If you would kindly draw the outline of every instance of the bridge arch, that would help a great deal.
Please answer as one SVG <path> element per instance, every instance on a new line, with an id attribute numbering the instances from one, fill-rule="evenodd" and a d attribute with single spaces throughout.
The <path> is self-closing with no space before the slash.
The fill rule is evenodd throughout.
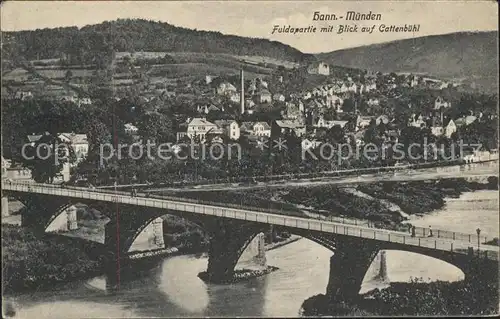
<path id="1" fill-rule="evenodd" d="M 142 220 L 137 224 L 138 226 L 134 229 L 132 233 L 128 235 L 124 242 L 123 250 L 125 254 L 129 253 L 131 248 L 133 247 L 137 240 L 146 229 L 152 225 L 157 219 L 167 215 L 175 216 L 181 219 L 186 221 L 191 224 L 195 225 L 204 232 L 208 233 L 206 224 L 202 222 L 199 218 L 194 218 L 186 214 L 183 214 L 179 212 L 170 211 L 166 211 L 162 210 L 149 214 Z M 164 226 L 164 221 L 162 218 L 161 236 L 163 237 L 165 233 Z"/>
<path id="2" fill-rule="evenodd" d="M 425 281 L 435 281 L 439 280 L 446 281 L 459 281 L 465 279 L 465 272 L 457 266 L 450 263 L 444 260 L 427 255 L 414 252 L 408 250 L 392 249 L 381 249 L 377 254 L 375 258 L 377 262 L 374 261 L 368 268 L 363 280 L 363 286 L 374 279 L 381 280 L 388 282 L 405 282 L 409 281 L 413 278 L 417 279 L 421 278 Z"/>

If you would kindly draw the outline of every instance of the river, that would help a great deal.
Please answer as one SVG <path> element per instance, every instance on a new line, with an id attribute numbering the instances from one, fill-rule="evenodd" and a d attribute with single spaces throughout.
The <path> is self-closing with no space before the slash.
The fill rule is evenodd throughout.
<path id="1" fill-rule="evenodd" d="M 295 242 L 267 252 L 267 261 L 269 265 L 278 266 L 279 270 L 265 276 L 240 283 L 229 285 L 206 284 L 197 277 L 197 273 L 207 268 L 207 258 L 191 255 L 171 257 L 161 261 L 157 267 L 136 276 L 131 280 L 122 280 L 119 292 L 106 289 L 107 279 L 103 276 L 58 286 L 49 291 L 39 291 L 5 298 L 15 306 L 16 318 L 148 317 L 171 316 L 181 317 L 210 316 L 260 316 L 267 317 L 276 316 L 285 317 L 298 315 L 303 301 L 316 294 L 325 293 L 328 282 L 330 251 L 306 239 L 302 239 Z M 498 234 L 498 191 L 480 191 L 463 195 L 458 199 L 450 199 L 444 209 L 422 217 L 413 218 L 412 223 L 426 227 L 430 225 L 434 228 L 451 229 L 469 232 L 479 226 L 489 235 Z M 421 277 L 426 281 L 439 279 L 452 281 L 462 279 L 463 275 L 459 269 L 432 258 L 410 253 L 395 251 L 386 251 L 388 276 L 391 281 L 407 281 L 412 277 Z M 373 280 L 380 263 L 374 262 L 365 276 L 362 291 L 387 285 Z"/>

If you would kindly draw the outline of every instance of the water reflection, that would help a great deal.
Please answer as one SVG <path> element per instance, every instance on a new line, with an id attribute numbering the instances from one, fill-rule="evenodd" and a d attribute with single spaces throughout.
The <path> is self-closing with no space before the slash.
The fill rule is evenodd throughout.
<path id="1" fill-rule="evenodd" d="M 206 257 L 194 256 L 179 256 L 163 260 L 154 268 L 144 273 L 137 273 L 134 279 L 125 279 L 130 276 L 122 276 L 119 290 L 113 290 L 112 280 L 105 276 L 101 276 L 82 282 L 75 282 L 61 287 L 57 290 L 28 294 L 13 298 L 17 304 L 28 317 L 44 318 L 71 317 L 97 317 L 164 316 L 182 317 L 205 316 L 297 316 L 303 301 L 313 295 L 320 293 L 325 293 L 328 280 L 330 251 L 308 240 L 302 239 L 296 242 L 275 250 L 269 251 L 267 255 L 268 264 L 276 266 L 281 269 L 266 276 L 243 282 L 227 285 L 206 284 L 197 277 L 198 273 L 206 269 L 208 261 Z M 41 316 L 33 315 L 40 312 Z"/>

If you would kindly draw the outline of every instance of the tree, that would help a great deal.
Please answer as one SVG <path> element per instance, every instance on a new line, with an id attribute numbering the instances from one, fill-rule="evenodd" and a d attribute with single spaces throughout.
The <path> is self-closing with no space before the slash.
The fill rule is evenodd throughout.
<path id="1" fill-rule="evenodd" d="M 25 149 L 22 159 L 24 166 L 31 170 L 32 176 L 35 181 L 41 183 L 52 183 L 55 177 L 59 175 L 65 164 L 72 162 L 74 162 L 75 158 L 74 150 L 68 145 L 62 142 L 60 138 L 49 133 L 46 133 L 37 141 L 32 145 L 28 145 Z"/>
<path id="2" fill-rule="evenodd" d="M 342 107 L 343 111 L 347 113 L 351 113 L 355 112 L 355 103 L 356 103 L 353 99 L 349 98 L 348 98 L 346 99 L 345 99 Z"/>
<path id="3" fill-rule="evenodd" d="M 173 128 L 172 117 L 162 113 L 155 113 L 147 113 L 141 116 L 138 122 L 139 135 L 143 138 L 144 141 L 150 140 L 151 141 L 162 142 L 166 142 L 173 141 L 175 136 Z"/>

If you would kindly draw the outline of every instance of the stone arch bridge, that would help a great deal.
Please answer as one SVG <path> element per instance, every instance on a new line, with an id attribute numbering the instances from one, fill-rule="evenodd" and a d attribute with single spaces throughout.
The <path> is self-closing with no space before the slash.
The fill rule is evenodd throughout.
<path id="1" fill-rule="evenodd" d="M 110 218 L 110 222 L 105 226 L 105 246 L 110 258 L 118 259 L 124 256 L 142 230 L 155 219 L 166 214 L 177 215 L 199 225 L 210 235 L 209 257 L 207 272 L 209 279 L 215 282 L 223 282 L 232 277 L 237 262 L 244 249 L 256 235 L 268 229 L 269 225 L 275 225 L 288 231 L 316 242 L 335 252 L 331 260 L 331 271 L 327 290 L 328 294 L 345 297 L 354 296 L 358 293 L 364 276 L 373 259 L 380 250 L 400 250 L 413 252 L 440 259 L 457 267 L 463 271 L 466 277 L 491 276 L 498 276 L 498 247 L 483 245 L 477 249 L 472 248 L 470 243 L 456 240 L 421 237 L 417 238 L 401 232 L 299 217 L 257 208 L 243 208 L 221 203 L 209 203 L 181 198 L 159 197 L 152 198 L 141 196 L 132 197 L 128 194 L 75 187 L 62 187 L 44 184 L 30 184 L 2 182 L 3 196 L 13 197 L 24 203 L 27 208 L 22 216 L 22 225 L 43 231 L 53 220 L 67 208 L 76 203 L 83 203 L 98 209 Z"/>

